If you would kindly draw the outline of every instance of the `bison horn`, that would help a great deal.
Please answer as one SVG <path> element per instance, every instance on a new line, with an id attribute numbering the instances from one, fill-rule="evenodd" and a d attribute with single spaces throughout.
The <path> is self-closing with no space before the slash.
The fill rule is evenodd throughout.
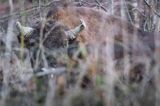
<path id="1" fill-rule="evenodd" d="M 79 25 L 75 28 L 68 31 L 66 31 L 66 36 L 67 34 L 68 38 L 72 40 L 73 39 L 75 39 L 79 32 L 80 33 L 85 27 L 86 29 L 86 25 L 84 21 L 85 20 L 80 19 L 80 25 Z"/>
<path id="2" fill-rule="evenodd" d="M 22 26 L 20 22 L 16 22 L 16 26 L 19 31 L 22 35 L 27 36 L 31 35 L 31 33 L 32 33 L 34 29 L 30 27 L 28 27 Z"/>

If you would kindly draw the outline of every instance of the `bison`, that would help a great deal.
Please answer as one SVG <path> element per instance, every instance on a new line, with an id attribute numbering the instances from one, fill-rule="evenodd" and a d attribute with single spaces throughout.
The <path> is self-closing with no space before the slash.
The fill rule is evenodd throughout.
<path id="1" fill-rule="evenodd" d="M 82 88 L 91 87 L 97 84 L 96 82 L 100 80 L 106 79 L 106 84 L 108 84 L 106 91 L 112 89 L 114 85 L 113 83 L 121 83 L 118 79 L 126 81 L 135 82 L 143 82 L 143 84 L 139 86 L 139 89 L 143 89 L 146 82 L 150 82 L 153 78 L 153 70 L 156 62 L 159 58 L 159 43 L 160 39 L 159 34 L 160 33 L 146 32 L 138 28 L 124 20 L 118 17 L 113 16 L 106 13 L 104 11 L 91 8 L 84 7 L 64 6 L 60 6 L 54 7 L 48 12 L 47 17 L 37 22 L 31 27 L 26 27 L 22 26 L 18 21 L 17 26 L 20 32 L 18 38 L 20 42 L 24 40 L 25 47 L 31 51 L 31 62 L 34 67 L 37 59 L 42 56 L 38 66 L 41 68 L 45 66 L 45 60 L 48 61 L 50 67 L 57 67 L 63 65 L 67 66 L 69 61 L 62 60 L 62 63 L 58 61 L 58 57 L 54 57 L 53 55 L 55 51 L 59 54 L 64 53 L 68 55 L 70 60 L 69 65 L 73 62 L 73 66 L 68 68 L 69 72 L 73 72 L 78 67 L 82 74 L 82 78 L 81 83 L 77 82 Z M 125 91 L 122 95 L 126 94 L 126 100 L 128 100 L 129 94 Z M 151 93 L 151 94 L 154 99 L 153 95 L 152 90 L 148 90 L 147 93 Z M 151 99 L 145 100 L 141 101 L 145 101 L 153 103 Z M 128 91 L 132 91 L 130 85 Z M 128 83 L 123 83 L 126 87 Z M 115 89 L 120 88 L 117 88 L 122 86 L 116 86 Z M 71 78 L 67 78 L 69 79 L 71 84 Z M 121 92 L 126 88 L 122 88 Z M 103 94 L 99 94 L 103 98 Z M 41 56 L 36 54 L 42 54 Z M 46 59 L 44 59 L 44 54 L 45 56 Z M 74 78 L 72 81 L 75 82 Z M 118 99 L 122 97 L 121 95 Z M 104 91 L 102 90 L 100 93 Z M 131 96 L 131 100 L 133 99 Z"/>
<path id="2" fill-rule="evenodd" d="M 126 73 L 124 70 L 128 70 L 126 75 L 130 75 L 129 79 L 135 81 L 139 81 L 144 77 L 143 74 L 146 69 L 145 64 L 146 61 L 149 61 L 150 64 L 154 62 L 154 51 L 158 49 L 158 44 L 155 43 L 155 39 L 159 40 L 158 33 L 146 32 L 132 25 L 126 21 L 117 17 L 108 14 L 101 10 L 90 8 L 85 7 L 63 6 L 59 6 L 51 9 L 48 13 L 45 19 L 42 19 L 36 23 L 31 27 L 26 27 L 22 26 L 18 21 L 17 26 L 21 33 L 18 38 L 21 42 L 21 37 L 20 35 L 24 35 L 24 42 L 26 47 L 33 51 L 39 50 L 43 45 L 44 51 L 48 51 L 52 50 L 54 51 L 61 48 L 67 48 L 67 52 L 69 57 L 74 60 L 80 59 L 85 57 L 89 62 L 89 66 L 95 67 L 90 69 L 92 74 L 95 73 L 103 72 L 110 63 L 113 62 L 116 69 L 114 70 L 123 70 L 121 73 Z M 51 59 L 50 55 L 47 59 L 50 61 L 50 65 L 54 67 L 56 63 L 55 58 Z M 36 56 L 33 52 L 33 56 L 32 63 L 34 64 Z M 85 54 L 84 52 L 88 52 Z"/>

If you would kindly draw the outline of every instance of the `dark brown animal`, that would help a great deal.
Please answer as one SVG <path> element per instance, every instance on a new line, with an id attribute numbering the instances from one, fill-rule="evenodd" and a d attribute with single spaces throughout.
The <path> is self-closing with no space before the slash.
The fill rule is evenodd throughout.
<path id="1" fill-rule="evenodd" d="M 107 14 L 103 11 L 85 7 L 62 7 L 64 6 L 54 8 L 49 11 L 45 21 L 38 23 L 34 26 L 30 36 L 25 36 L 25 41 L 26 47 L 30 48 L 37 47 L 42 40 L 42 45 L 46 48 L 52 50 L 63 47 L 68 47 L 68 54 L 72 57 L 77 49 L 79 48 L 79 44 L 84 44 L 88 51 L 88 57 L 91 61 L 90 65 L 92 65 L 98 62 L 98 63 L 94 70 L 103 70 L 103 68 L 97 69 L 101 64 L 104 68 L 107 64 L 107 48 L 106 50 L 107 45 L 113 44 L 113 53 L 109 53 L 113 56 L 113 60 L 123 59 L 125 55 L 129 56 L 129 62 L 133 64 L 130 70 L 134 69 L 134 67 L 137 67 L 137 64 L 141 63 L 143 64 L 143 60 L 139 62 L 138 58 L 143 57 L 150 58 L 151 62 L 153 60 L 154 52 L 157 47 L 155 44 L 155 36 L 158 40 L 157 34 L 143 31 L 135 27 L 129 23 L 119 18 Z M 98 51 L 98 58 L 96 58 L 97 55 L 95 51 Z M 136 80 L 141 79 L 142 75 Z M 146 69 L 141 68 L 143 72 Z M 81 24 L 79 23 L 81 18 Z M 141 71 L 137 73 L 142 73 Z M 131 78 L 134 80 L 136 79 Z M 119 70 L 119 68 L 116 69 Z"/>
<path id="2" fill-rule="evenodd" d="M 48 12 L 46 19 L 39 22 L 34 25 L 30 31 L 21 31 L 21 34 L 24 35 L 24 39 L 26 47 L 29 48 L 32 53 L 37 54 L 37 49 L 42 48 L 42 51 L 45 52 L 47 60 L 50 62 L 49 66 L 55 67 L 58 62 L 54 60 L 60 57 L 53 58 L 52 56 L 48 56 L 48 51 L 46 50 L 53 51 L 52 53 L 60 49 L 59 53 L 63 52 L 61 48 L 67 48 L 69 56 L 73 59 L 77 61 L 78 60 L 79 69 L 83 75 L 83 71 L 85 74 L 80 83 L 82 88 L 91 88 L 95 85 L 98 78 L 101 80 L 104 78 L 107 85 L 101 89 L 101 85 L 95 88 L 100 88 L 100 92 L 101 97 L 106 99 L 103 94 L 110 95 L 110 89 L 111 87 L 111 92 L 114 91 L 114 83 L 118 82 L 117 89 L 121 89 L 121 86 L 119 86 L 119 82 L 125 85 L 122 89 L 128 88 L 127 92 L 122 90 L 120 90 L 115 98 L 124 98 L 123 95 L 126 96 L 125 100 L 131 100 L 132 103 L 126 103 L 134 105 L 133 97 L 133 93 L 139 94 L 133 87 L 128 87 L 128 83 L 123 83 L 124 79 L 128 79 L 132 82 L 139 82 L 146 83 L 152 79 L 152 71 L 155 61 L 155 55 L 154 51 L 157 51 L 159 48 L 159 43 L 160 39 L 158 38 L 159 33 L 146 32 L 142 30 L 135 27 L 129 23 L 119 18 L 107 14 L 103 11 L 84 7 L 61 7 L 54 8 Z M 87 54 L 83 56 L 85 59 L 79 59 L 79 54 L 76 59 L 77 51 L 81 50 L 81 52 L 86 51 L 83 49 L 87 49 Z M 67 81 L 71 79 L 69 84 L 77 80 L 73 78 L 75 75 L 72 76 L 67 79 Z M 154 100 L 147 99 L 146 102 L 155 103 Z M 143 85 L 146 85 L 140 83 L 138 87 L 143 89 Z M 146 94 L 149 98 L 152 98 L 154 94 L 151 92 L 151 96 Z M 138 99 L 139 101 L 139 97 L 147 97 L 144 95 L 138 95 Z M 19 29 L 26 29 L 26 28 L 19 25 Z M 146 91 L 155 91 L 152 88 Z M 33 61 L 37 58 L 33 56 Z M 104 94 L 103 90 L 107 91 Z M 67 69 L 73 69 L 70 67 Z M 121 81 L 117 81 L 119 78 Z M 110 102 L 110 96 L 108 100 Z M 83 53 L 78 52 L 82 55 Z M 159 57 L 159 52 L 157 54 Z M 131 91 L 131 95 L 129 94 Z M 76 70 L 72 71 L 75 72 Z M 102 83 L 103 86 L 103 80 Z"/>

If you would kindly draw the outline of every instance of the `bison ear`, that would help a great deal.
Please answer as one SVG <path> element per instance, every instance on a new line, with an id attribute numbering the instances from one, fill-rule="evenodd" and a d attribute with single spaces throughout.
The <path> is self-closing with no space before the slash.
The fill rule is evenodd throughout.
<path id="1" fill-rule="evenodd" d="M 29 27 L 22 26 L 20 22 L 18 22 L 20 21 L 16 22 L 16 26 L 18 30 L 21 34 L 22 35 L 26 36 L 30 36 L 31 34 L 34 30 L 33 28 Z"/>
<path id="2" fill-rule="evenodd" d="M 86 28 L 86 24 L 85 24 L 84 20 L 80 19 L 80 25 L 79 25 L 75 28 L 65 32 L 68 38 L 68 39 L 72 40 L 76 38 L 78 34 Z"/>

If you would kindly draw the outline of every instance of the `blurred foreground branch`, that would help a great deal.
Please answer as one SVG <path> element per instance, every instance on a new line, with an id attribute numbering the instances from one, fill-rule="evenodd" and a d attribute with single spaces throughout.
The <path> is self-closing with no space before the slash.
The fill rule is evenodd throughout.
<path id="1" fill-rule="evenodd" d="M 5 15 L 1 17 L 0 16 L 0 20 L 8 19 L 10 17 L 17 15 L 19 15 L 19 13 L 23 13 L 22 14 L 27 12 L 27 13 L 32 11 L 40 9 L 42 7 L 48 7 L 49 6 L 54 2 L 56 1 L 52 1 L 46 4 L 36 5 L 31 8 L 28 8 L 24 10 L 13 12 L 11 14 Z"/>
<path id="2" fill-rule="evenodd" d="M 156 10 L 152 8 L 152 4 L 151 6 L 146 0 L 144 0 L 145 4 L 155 13 L 153 14 L 156 14 L 159 18 L 160 16 L 159 12 L 158 14 Z"/>
<path id="3" fill-rule="evenodd" d="M 42 72 L 39 72 L 34 75 L 38 77 L 40 76 L 49 75 L 49 74 L 52 75 L 50 74 L 56 75 L 60 75 L 66 72 L 66 68 L 62 67 L 60 68 L 42 68 Z"/>

